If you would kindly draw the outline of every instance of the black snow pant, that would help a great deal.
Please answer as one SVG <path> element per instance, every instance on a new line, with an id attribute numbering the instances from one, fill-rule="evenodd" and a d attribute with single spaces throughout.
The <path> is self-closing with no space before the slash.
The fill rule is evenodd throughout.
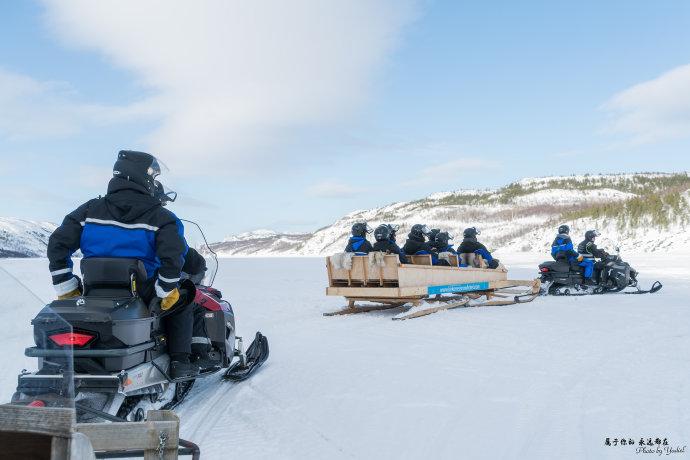
<path id="1" fill-rule="evenodd" d="M 163 325 L 167 338 L 168 354 L 182 354 L 191 355 L 193 325 L 194 321 L 193 314 L 193 305 L 184 305 L 176 308 L 174 312 L 162 318 Z M 155 296 L 155 276 L 144 282 L 139 292 L 143 300 L 148 304 L 152 301 Z"/>

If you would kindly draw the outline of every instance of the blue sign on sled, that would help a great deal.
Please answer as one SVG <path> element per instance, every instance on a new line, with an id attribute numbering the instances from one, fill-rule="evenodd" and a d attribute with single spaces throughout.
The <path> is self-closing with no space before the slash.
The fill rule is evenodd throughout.
<path id="1" fill-rule="evenodd" d="M 489 289 L 489 282 L 478 282 L 476 283 L 454 284 L 450 285 L 432 286 L 428 286 L 427 291 L 428 295 L 444 294 L 453 293 L 467 292 L 487 290 Z"/>

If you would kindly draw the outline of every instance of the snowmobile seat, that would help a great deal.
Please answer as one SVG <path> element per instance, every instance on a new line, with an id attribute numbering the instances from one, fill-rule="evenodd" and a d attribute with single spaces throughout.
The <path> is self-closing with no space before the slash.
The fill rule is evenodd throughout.
<path id="1" fill-rule="evenodd" d="M 557 272 L 561 272 L 566 273 L 570 271 L 571 267 L 568 262 L 556 261 L 549 261 L 549 262 L 542 263 L 540 267 L 545 267 L 552 271 Z"/>
<path id="2" fill-rule="evenodd" d="M 84 258 L 81 263 L 81 270 L 83 278 L 85 296 L 104 297 L 123 297 L 132 296 L 137 285 L 141 285 L 147 278 L 146 271 L 142 261 L 129 258 L 94 258 Z"/>

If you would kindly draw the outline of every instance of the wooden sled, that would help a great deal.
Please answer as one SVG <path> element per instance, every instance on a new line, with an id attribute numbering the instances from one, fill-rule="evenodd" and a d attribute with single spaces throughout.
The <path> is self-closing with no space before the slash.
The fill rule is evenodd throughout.
<path id="1" fill-rule="evenodd" d="M 409 310 L 427 303 L 440 303 L 407 314 L 401 313 L 393 318 L 398 320 L 414 318 L 449 309 L 472 306 L 507 305 L 531 301 L 540 293 L 540 280 L 509 280 L 504 266 L 496 269 L 450 266 L 434 266 L 430 255 L 410 256 L 411 264 L 400 264 L 397 255 L 380 255 L 374 256 L 353 256 L 351 268 L 336 267 L 331 257 L 326 260 L 329 284 L 326 295 L 345 297 L 349 305 L 341 310 L 325 313 L 324 316 L 346 315 L 393 309 L 403 307 Z M 452 255 L 450 262 L 458 265 L 458 256 Z M 482 296 L 487 300 L 482 303 L 476 301 Z M 481 266 L 480 258 L 477 265 Z"/>

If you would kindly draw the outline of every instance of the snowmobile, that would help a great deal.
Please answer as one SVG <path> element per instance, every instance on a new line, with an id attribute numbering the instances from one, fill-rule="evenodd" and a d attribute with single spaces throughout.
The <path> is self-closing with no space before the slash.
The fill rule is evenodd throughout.
<path id="1" fill-rule="evenodd" d="M 79 421 L 102 419 L 116 421 L 142 421 L 148 410 L 171 409 L 181 403 L 197 379 L 225 370 L 222 376 L 225 380 L 240 381 L 249 377 L 265 362 L 269 354 L 268 341 L 259 331 L 245 353 L 242 338 L 236 335 L 234 310 L 217 289 L 183 280 L 179 288 L 182 297 L 196 309 L 195 317 L 203 321 L 211 347 L 200 374 L 194 378 L 174 380 L 168 375 L 169 358 L 166 348 L 166 337 L 160 321 L 168 312 L 161 312 L 156 299 L 148 306 L 137 293 L 137 286 L 147 279 L 143 263 L 137 259 L 113 258 L 88 258 L 82 260 L 83 295 L 76 298 L 54 301 L 41 310 L 32 321 L 35 345 L 26 349 L 26 356 L 38 358 L 38 370 L 34 372 L 21 371 L 12 403 L 54 406 L 75 404 Z"/>
<path id="2" fill-rule="evenodd" d="M 661 289 L 663 284 L 656 280 L 649 290 L 643 290 L 638 287 L 637 272 L 630 264 L 622 260 L 619 254 L 611 255 L 604 259 L 604 263 L 602 269 L 596 269 L 592 278 L 588 283 L 584 276 L 584 268 L 575 263 L 570 263 L 565 260 L 547 261 L 539 265 L 542 287 L 542 293 L 550 295 L 580 295 L 601 294 L 623 292 L 627 294 L 641 294 L 654 293 Z M 631 291 L 624 291 L 629 288 L 636 288 Z"/>

